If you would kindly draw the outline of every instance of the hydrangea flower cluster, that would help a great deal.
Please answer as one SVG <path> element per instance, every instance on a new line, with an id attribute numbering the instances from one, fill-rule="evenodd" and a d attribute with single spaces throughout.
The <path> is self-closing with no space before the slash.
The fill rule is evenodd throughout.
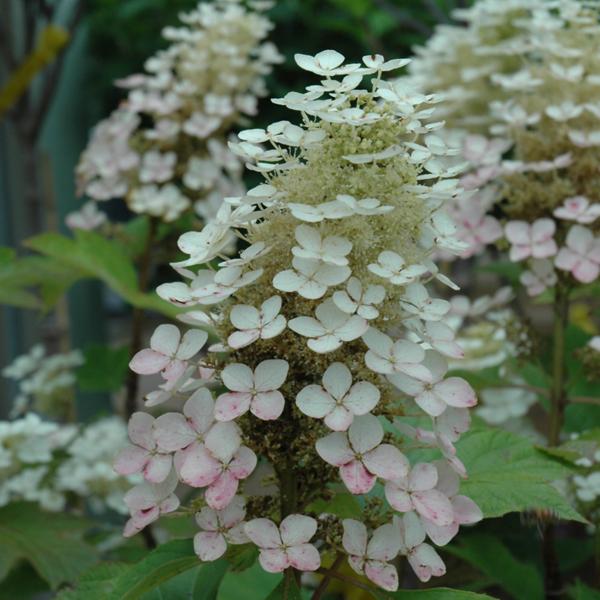
<path id="1" fill-rule="evenodd" d="M 520 280 L 532 297 L 563 282 L 570 286 L 594 282 L 600 274 L 600 242 L 596 225 L 600 212 L 598 189 L 600 178 L 600 32 L 598 4 L 572 0 L 509 0 L 502 3 L 484 0 L 457 14 L 467 27 L 442 27 L 420 54 L 416 66 L 422 83 L 447 92 L 446 114 L 463 145 L 463 154 L 473 169 L 461 178 L 462 187 L 473 192 L 464 203 L 455 202 L 453 212 L 459 224 L 460 238 L 472 244 L 466 255 L 481 252 L 487 244 L 499 242 L 508 247 L 510 260 L 527 266 Z"/>
<path id="2" fill-rule="evenodd" d="M 172 222 L 193 205 L 200 217 L 211 216 L 223 196 L 236 195 L 243 191 L 240 161 L 227 149 L 226 136 L 231 128 L 256 112 L 258 98 L 266 94 L 264 79 L 280 56 L 272 43 L 263 41 L 273 25 L 260 11 L 262 7 L 248 8 L 239 0 L 217 0 L 213 3 L 200 2 L 195 10 L 181 15 L 181 26 L 164 28 L 163 37 L 172 44 L 145 61 L 145 74 L 134 74 L 116 83 L 129 91 L 127 98 L 111 116 L 97 125 L 77 168 L 79 192 L 97 201 L 123 196 L 132 212 L 151 215 Z M 99 222 L 89 208 L 86 213 L 70 217 L 75 227 Z"/>
<path id="3" fill-rule="evenodd" d="M 135 477 L 123 477 L 115 473 L 112 467 L 114 448 L 122 445 L 126 439 L 126 429 L 120 419 L 113 417 L 100 420 L 80 430 L 75 425 L 65 425 L 44 421 L 35 413 L 29 412 L 24 417 L 13 421 L 0 421 L 0 506 L 19 501 L 37 502 L 44 510 L 62 511 L 70 499 L 81 498 L 96 512 L 111 509 L 121 513 L 127 512 L 123 497 L 124 490 L 137 481 Z"/>
<path id="4" fill-rule="evenodd" d="M 147 480 L 126 495 L 132 516 L 126 527 L 127 536 L 180 505 L 175 492 L 178 481 L 203 491 L 193 504 L 201 530 L 194 542 L 201 560 L 218 559 L 230 544 L 251 542 L 258 547 L 260 564 L 269 572 L 318 570 L 324 553 L 346 553 L 352 567 L 386 590 L 398 588 L 398 575 L 390 562 L 398 553 L 407 556 L 421 581 L 446 571 L 433 546 L 447 543 L 463 524 L 479 521 L 483 514 L 471 500 L 457 494 L 459 477 L 467 475 L 453 445 L 470 424 L 469 409 L 476 404 L 475 394 L 465 380 L 447 375 L 448 360 L 462 357 L 453 329 L 444 322 L 451 304 L 431 296 L 426 284 L 435 278 L 454 289 L 458 288 L 439 272 L 431 257 L 436 250 L 463 251 L 452 222 L 443 211 L 444 202 L 458 194 L 456 168 L 445 169 L 443 159 L 454 153 L 436 133 L 442 123 L 424 125 L 438 99 L 382 77 L 410 62 L 366 55 L 360 63 L 347 64 L 340 53 L 328 49 L 313 56 L 295 55 L 298 66 L 319 76 L 318 83 L 273 101 L 301 114 L 298 123 L 279 121 L 263 129 L 244 130 L 230 147 L 264 181 L 240 197 L 226 199 L 217 216 L 200 231 L 183 234 L 178 245 L 190 257 L 172 265 L 188 281 L 163 284 L 156 290 L 163 299 L 188 310 L 181 321 L 199 327 L 211 324 L 222 340 L 202 351 L 208 336 L 194 327 L 183 335 L 175 325 L 160 325 L 153 335 L 150 349 L 140 351 L 130 363 L 137 373 L 160 373 L 164 383 L 147 397 L 149 405 L 185 398 L 182 412 L 168 412 L 155 418 L 144 413 L 133 414 L 129 427 L 132 444 L 117 458 L 116 467 L 122 473 L 141 472 Z M 312 502 L 334 496 L 332 485 L 340 481 L 351 494 L 368 495 L 379 482 L 386 495 L 357 520 L 343 520 L 311 510 Z M 253 495 L 249 481 L 260 457 L 277 483 L 276 495 Z M 441 451 L 441 461 L 412 464 L 404 451 L 410 436 Z M 221 251 L 232 230 L 245 246 L 236 258 L 227 258 Z M 220 271 L 211 267 L 220 260 Z"/>
<path id="5" fill-rule="evenodd" d="M 11 410 L 11 416 L 21 415 L 33 408 L 39 411 L 56 416 L 64 416 L 65 411 L 69 410 L 73 399 L 73 387 L 76 381 L 74 369 L 82 365 L 84 361 L 82 353 L 77 350 L 66 353 L 59 353 L 48 356 L 43 346 L 38 344 L 32 347 L 28 353 L 20 356 L 2 370 L 1 375 L 18 383 L 18 391 Z"/>

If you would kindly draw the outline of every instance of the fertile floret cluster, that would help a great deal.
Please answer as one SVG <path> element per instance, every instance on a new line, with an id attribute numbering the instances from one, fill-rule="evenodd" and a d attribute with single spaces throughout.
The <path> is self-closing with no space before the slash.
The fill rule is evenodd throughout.
<path id="1" fill-rule="evenodd" d="M 224 196 L 242 193 L 241 163 L 227 148 L 226 135 L 234 125 L 256 112 L 257 98 L 265 95 L 264 78 L 280 58 L 274 46 L 264 40 L 271 28 L 271 22 L 256 9 L 246 8 L 240 0 L 217 0 L 213 3 L 200 2 L 195 10 L 181 15 L 182 26 L 165 28 L 162 35 L 171 44 L 145 62 L 146 73 L 133 75 L 117 82 L 119 86 L 129 90 L 128 97 L 112 115 L 97 126 L 77 168 L 79 190 L 96 201 L 124 196 L 131 211 L 172 221 L 193 205 L 201 216 L 212 215 L 214 206 Z M 89 207 L 82 218 L 70 216 L 76 226 L 90 226 L 98 221 Z"/>
<path id="2" fill-rule="evenodd" d="M 164 383 L 147 397 L 149 405 L 184 399 L 182 411 L 153 416 L 134 413 L 129 426 L 132 445 L 121 453 L 115 466 L 122 473 L 141 472 L 147 481 L 126 496 L 132 515 L 125 532 L 131 534 L 180 505 L 175 492 L 178 481 L 203 491 L 193 505 L 201 531 L 194 539 L 201 560 L 215 560 L 232 544 L 252 542 L 258 547 L 260 564 L 269 572 L 317 570 L 323 553 L 347 553 L 351 567 L 388 591 L 398 588 L 398 576 L 391 562 L 399 553 L 406 556 L 421 580 L 445 573 L 445 566 L 426 537 L 439 546 L 447 543 L 463 524 L 481 520 L 481 512 L 471 500 L 459 494 L 459 477 L 467 475 L 453 445 L 469 427 L 469 408 L 476 404 L 476 395 L 465 380 L 447 375 L 448 360 L 462 357 L 453 329 L 444 322 L 451 304 L 431 296 L 427 283 L 435 279 L 456 290 L 456 286 L 439 272 L 431 257 L 436 250 L 463 251 L 442 205 L 459 192 L 455 177 L 460 167 L 445 168 L 444 157 L 455 154 L 436 133 L 442 123 L 423 124 L 437 99 L 383 78 L 383 74 L 408 64 L 408 60 L 386 60 L 380 55 L 362 57 L 362 63 L 345 64 L 343 55 L 329 49 L 314 56 L 296 55 L 297 65 L 320 78 L 303 93 L 293 92 L 273 101 L 301 114 L 299 122 L 279 121 L 263 129 L 244 130 L 230 148 L 264 179 L 242 197 L 226 198 L 215 219 L 198 232 L 185 233 L 178 244 L 188 258 L 172 265 L 187 281 L 160 285 L 157 293 L 172 304 L 189 309 L 181 318 L 187 325 L 212 326 L 222 340 L 197 359 L 209 336 L 195 327 L 182 334 L 176 325 L 159 325 L 148 348 L 132 358 L 131 366 L 136 373 L 161 373 Z M 342 520 L 312 508 L 317 500 L 332 500 L 340 481 L 352 495 L 367 495 L 380 483 L 386 497 L 367 501 L 361 520 Z M 406 453 L 413 442 L 439 449 L 440 460 L 412 464 Z M 233 231 L 245 247 L 234 259 L 222 254 Z M 259 457 L 265 480 L 256 482 Z M 261 489 L 268 481 L 277 485 L 272 493 Z"/>
<path id="3" fill-rule="evenodd" d="M 536 296 L 562 280 L 573 283 L 591 283 L 600 274 L 600 241 L 595 224 L 600 214 L 598 188 L 600 181 L 600 9 L 599 4 L 572 0 L 509 0 L 502 2 L 483 0 L 470 9 L 457 13 L 467 27 L 442 27 L 420 54 L 415 70 L 421 83 L 447 92 L 446 115 L 463 144 L 463 154 L 473 169 L 460 180 L 464 188 L 473 193 L 454 205 L 453 211 L 460 228 L 459 237 L 472 245 L 465 255 L 478 253 L 488 244 L 502 240 L 510 249 L 510 259 L 515 262 L 526 261 L 528 267 L 521 280 L 531 296 Z"/>

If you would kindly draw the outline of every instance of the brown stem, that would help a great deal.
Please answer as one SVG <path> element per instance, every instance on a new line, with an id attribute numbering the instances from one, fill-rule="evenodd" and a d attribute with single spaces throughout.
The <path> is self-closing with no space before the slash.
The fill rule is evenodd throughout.
<path id="1" fill-rule="evenodd" d="M 339 552 L 330 568 L 326 570 L 326 572 L 318 586 L 312 596 L 311 600 L 320 600 L 322 597 L 332 579 L 335 575 L 336 570 L 340 567 L 344 559 L 344 555 Z"/>
<path id="2" fill-rule="evenodd" d="M 140 268 L 138 284 L 139 291 L 145 293 L 148 287 L 152 261 L 152 252 L 158 221 L 150 217 L 149 230 L 144 249 L 140 262 Z M 132 317 L 130 347 L 130 356 L 132 356 L 141 349 L 144 323 L 144 309 L 139 307 L 134 307 L 132 313 Z M 126 382 L 125 411 L 126 420 L 136 411 L 137 405 L 137 398 L 139 387 L 139 378 L 137 374 L 131 370 L 129 370 Z"/>
<path id="3" fill-rule="evenodd" d="M 352 577 L 341 574 L 336 572 L 331 574 L 331 578 L 337 579 L 346 583 L 350 583 L 355 587 L 365 590 L 371 593 L 376 592 L 375 588 L 372 587 L 357 580 Z M 321 574 L 326 575 L 331 571 L 324 568 L 319 568 L 316 572 Z"/>
<path id="4" fill-rule="evenodd" d="M 569 307 L 569 289 L 564 281 L 558 281 L 554 302 L 554 318 L 552 370 L 552 384 L 550 396 L 551 403 L 548 442 L 549 446 L 557 446 L 560 442 L 560 435 L 564 419 L 564 412 L 567 402 L 566 379 L 565 339 Z M 558 597 L 562 595 L 562 581 L 556 549 L 555 539 L 556 535 L 554 523 L 550 521 L 544 526 L 542 539 L 545 576 L 545 590 L 547 598 Z"/>

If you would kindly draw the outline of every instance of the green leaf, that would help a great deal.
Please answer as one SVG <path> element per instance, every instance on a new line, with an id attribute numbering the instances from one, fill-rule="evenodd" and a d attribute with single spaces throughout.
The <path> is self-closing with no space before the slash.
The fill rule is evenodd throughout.
<path id="1" fill-rule="evenodd" d="M 384 592 L 377 590 L 373 594 L 377 600 L 492 600 L 494 599 L 490 596 L 473 592 L 448 588 L 430 588 L 432 589 L 412 590 L 402 590 L 395 592 Z"/>
<path id="2" fill-rule="evenodd" d="M 154 310 L 170 317 L 176 316 L 180 311 L 175 307 L 161 299 L 155 293 L 143 293 L 139 291 L 136 270 L 128 255 L 126 248 L 119 242 L 105 238 L 96 232 L 78 230 L 74 239 L 54 233 L 45 233 L 27 240 L 27 246 L 77 271 L 79 277 L 98 278 L 133 306 Z"/>
<path id="3" fill-rule="evenodd" d="M 10 573 L 0 584 L 0 600 L 38 600 L 48 593 L 49 589 L 48 585 L 36 572 L 31 565 L 23 563 L 14 568 Z"/>
<path id="4" fill-rule="evenodd" d="M 77 382 L 82 391 L 103 391 L 112 392 L 117 391 L 121 388 L 128 369 L 129 351 L 128 347 L 112 348 L 102 345 L 90 345 L 84 350 L 85 362 L 76 372 Z"/>
<path id="5" fill-rule="evenodd" d="M 486 517 L 497 517 L 508 513 L 540 509 L 551 510 L 558 518 L 587 522 L 567 501 L 551 483 L 565 477 L 570 471 L 535 448 L 528 439 L 506 431 L 490 428 L 473 430 L 464 436 L 457 445 L 458 455 L 467 467 L 468 477 L 461 485 L 461 492 L 472 498 L 480 507 Z"/>
<path id="6" fill-rule="evenodd" d="M 219 591 L 218 600 L 264 600 L 265 596 L 265 592 L 274 588 L 279 583 L 282 578 L 280 574 L 273 574 L 265 572 L 259 564 L 255 563 L 252 567 L 242 572 L 228 572 L 225 576 Z"/>
<path id="7" fill-rule="evenodd" d="M 173 540 L 162 545 L 151 552 L 143 559 L 124 572 L 116 579 L 112 593 L 111 598 L 122 600 L 134 600 L 166 581 L 187 570 L 198 566 L 198 558 L 194 553 L 192 540 Z"/>
<path id="8" fill-rule="evenodd" d="M 310 504 L 306 509 L 310 512 L 322 513 L 324 512 L 335 515 L 341 518 L 354 518 L 362 516 L 362 510 L 360 505 L 355 496 L 346 492 L 339 492 L 330 500 L 320 499 Z"/>
<path id="9" fill-rule="evenodd" d="M 568 591 L 569 597 L 573 600 L 600 600 L 600 591 L 589 587 L 579 580 L 573 586 L 569 587 Z"/>
<path id="10" fill-rule="evenodd" d="M 117 578 L 123 575 L 131 567 L 124 563 L 119 563 L 105 562 L 95 566 L 84 573 L 78 581 L 75 589 L 70 589 L 62 590 L 57 596 L 57 600 L 103 600 L 114 597 L 112 595 Z"/>
<path id="11" fill-rule="evenodd" d="M 517 599 L 522 597 L 531 600 L 543 599 L 544 594 L 542 577 L 533 565 L 524 562 L 514 557 L 498 537 L 484 534 L 462 536 L 460 546 L 450 546 L 444 549 L 449 553 L 459 557 L 473 565 L 496 584 L 500 586 Z"/>
<path id="12" fill-rule="evenodd" d="M 250 543 L 251 544 L 235 545 L 230 545 L 226 551 L 225 558 L 230 563 L 230 570 L 236 572 L 240 572 L 250 568 L 257 560 L 259 552 L 256 546 Z"/>
<path id="13" fill-rule="evenodd" d="M 508 261 L 498 261 L 491 264 L 480 266 L 475 269 L 479 271 L 494 273 L 503 277 L 509 282 L 514 285 L 518 285 L 520 276 L 523 270 L 523 269 L 519 264 Z"/>
<path id="14" fill-rule="evenodd" d="M 287 571 L 281 581 L 271 593 L 267 596 L 265 600 L 301 600 L 301 593 L 293 572 Z"/>
<path id="15" fill-rule="evenodd" d="M 46 513 L 38 509 L 36 505 L 25 503 L 12 503 L 0 509 L 0 538 L 2 545 L 0 564 L 0 579 L 4 577 L 13 564 L 20 559 L 31 563 L 40 576 L 48 582 L 53 589 L 62 583 L 73 581 L 97 559 L 96 551 L 81 539 L 89 525 L 87 521 L 67 514 Z"/>

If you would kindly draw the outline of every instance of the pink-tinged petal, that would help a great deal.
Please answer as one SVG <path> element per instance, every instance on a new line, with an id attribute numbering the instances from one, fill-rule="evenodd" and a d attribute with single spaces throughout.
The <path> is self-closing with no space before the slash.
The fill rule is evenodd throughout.
<path id="1" fill-rule="evenodd" d="M 241 438 L 238 426 L 232 422 L 216 422 L 206 435 L 204 443 L 207 449 L 217 458 L 223 462 L 229 462 L 241 445 Z"/>
<path id="2" fill-rule="evenodd" d="M 195 515 L 195 519 L 199 527 L 203 530 L 213 532 L 217 531 L 219 528 L 219 520 L 217 512 L 215 510 L 205 506 Z"/>
<path id="3" fill-rule="evenodd" d="M 159 518 L 159 511 L 158 507 L 153 507 L 146 511 L 136 511 L 126 523 L 123 533 L 124 537 L 131 537 Z"/>
<path id="4" fill-rule="evenodd" d="M 228 505 L 235 495 L 238 489 L 239 484 L 238 479 L 233 476 L 229 471 L 223 471 L 219 477 L 212 483 L 208 487 L 205 492 L 205 499 L 209 507 L 218 510 L 222 510 Z"/>
<path id="5" fill-rule="evenodd" d="M 455 520 L 461 525 L 477 523 L 483 519 L 483 514 L 481 510 L 473 500 L 463 495 L 459 495 L 454 497 L 451 501 L 453 507 Z"/>
<path id="6" fill-rule="evenodd" d="M 212 454 L 202 445 L 196 445 L 192 451 L 187 454 L 183 463 L 180 468 L 180 475 L 183 482 L 193 487 L 206 487 L 215 481 L 222 471 L 222 464 L 212 456 Z"/>
<path id="7" fill-rule="evenodd" d="M 158 326 L 151 337 L 150 346 L 155 351 L 168 356 L 174 356 L 177 351 L 181 337 L 179 329 L 175 326 L 171 324 L 163 324 Z"/>
<path id="8" fill-rule="evenodd" d="M 362 381 L 354 384 L 344 399 L 343 403 L 345 407 L 357 416 L 361 416 L 370 412 L 377 404 L 380 398 L 380 393 L 378 387 L 368 382 Z"/>
<path id="9" fill-rule="evenodd" d="M 346 431 L 352 423 L 354 418 L 353 414 L 342 405 L 336 407 L 325 417 L 324 421 L 327 426 L 334 431 Z"/>
<path id="10" fill-rule="evenodd" d="M 171 361 L 170 357 L 159 353 L 150 349 L 143 349 L 135 354 L 129 364 L 130 369 L 136 373 L 139 374 L 145 375 L 157 373 L 164 369 Z"/>
<path id="11" fill-rule="evenodd" d="M 383 438 L 384 433 L 383 428 L 377 417 L 370 414 L 355 418 L 349 430 L 348 435 L 350 444 L 354 451 L 361 454 L 370 451 L 379 445 Z"/>
<path id="12" fill-rule="evenodd" d="M 366 526 L 362 522 L 352 519 L 344 519 L 342 523 L 343 527 L 343 534 L 342 543 L 344 548 L 348 554 L 361 557 L 366 555 L 367 541 L 368 538 Z"/>
<path id="13" fill-rule="evenodd" d="M 252 330 L 240 331 L 233 332 L 228 338 L 227 342 L 230 347 L 236 349 L 242 348 L 247 346 L 251 344 L 260 338 L 260 332 L 257 328 Z"/>
<path id="14" fill-rule="evenodd" d="M 234 363 L 225 367 L 221 373 L 221 378 L 225 386 L 230 390 L 236 392 L 249 392 L 254 386 L 254 374 L 248 366 L 240 363 Z"/>
<path id="15" fill-rule="evenodd" d="M 509 254 L 509 259 L 513 262 L 518 262 L 523 260 L 527 258 L 531 255 L 531 247 L 527 245 L 518 246 L 517 245 L 511 246 Z"/>
<path id="16" fill-rule="evenodd" d="M 505 225 L 505 233 L 507 238 L 511 244 L 525 245 L 529 245 L 531 232 L 529 224 L 524 221 L 511 221 Z"/>
<path id="17" fill-rule="evenodd" d="M 451 503 L 445 495 L 436 490 L 428 490 L 421 492 L 413 492 L 411 496 L 415 508 L 420 515 L 438 525 L 442 526 L 451 524 L 454 520 L 454 511 Z"/>
<path id="18" fill-rule="evenodd" d="M 390 561 L 394 559 L 400 550 L 401 544 L 401 539 L 397 527 L 390 523 L 381 526 L 375 530 L 367 546 L 367 556 L 369 560 L 384 561 Z"/>
<path id="19" fill-rule="evenodd" d="M 413 510 L 412 502 L 409 494 L 403 489 L 393 482 L 388 481 L 385 485 L 385 496 L 390 506 L 399 512 L 408 512 Z"/>
<path id="20" fill-rule="evenodd" d="M 194 543 L 194 551 L 202 561 L 213 561 L 218 559 L 225 553 L 227 546 L 225 539 L 222 534 L 215 532 L 200 532 L 194 536 L 193 545 Z"/>
<path id="21" fill-rule="evenodd" d="M 130 475 L 138 472 L 143 469 L 150 457 L 150 455 L 148 451 L 138 446 L 128 445 L 119 452 L 114 461 L 113 466 L 115 471 L 121 475 Z"/>
<path id="22" fill-rule="evenodd" d="M 153 436 L 153 426 L 156 419 L 147 413 L 141 412 L 137 412 L 132 414 L 129 420 L 127 429 L 130 440 L 136 445 L 148 450 L 153 450 L 156 446 L 154 437 Z"/>
<path id="23" fill-rule="evenodd" d="M 185 448 L 197 438 L 197 435 L 183 415 L 179 413 L 166 413 L 157 418 L 154 425 L 154 434 L 157 445 L 163 452 L 173 452 Z"/>
<path id="24" fill-rule="evenodd" d="M 352 384 L 352 376 L 349 369 L 344 364 L 339 362 L 335 362 L 328 367 L 323 376 L 323 386 L 325 389 L 334 399 L 339 400 L 348 392 Z"/>
<path id="25" fill-rule="evenodd" d="M 285 406 L 285 401 L 283 396 L 280 391 L 274 390 L 276 391 L 261 392 L 256 395 L 251 402 L 250 411 L 258 418 L 262 420 L 276 420 L 282 413 Z"/>
<path id="26" fill-rule="evenodd" d="M 347 437 L 345 433 L 336 432 L 317 440 L 315 447 L 317 452 L 322 459 L 328 463 L 335 466 L 342 466 L 353 460 L 354 454 L 348 443 Z"/>
<path id="27" fill-rule="evenodd" d="M 359 556 L 348 556 L 348 563 L 355 572 L 360 575 L 364 575 L 365 559 Z"/>
<path id="28" fill-rule="evenodd" d="M 301 412 L 313 418 L 323 418 L 336 407 L 335 402 L 328 392 L 318 385 L 313 384 L 303 388 L 296 397 L 296 404 Z"/>
<path id="29" fill-rule="evenodd" d="M 354 494 L 366 494 L 374 487 L 376 480 L 376 476 L 369 473 L 362 463 L 357 460 L 354 460 L 340 468 L 340 475 L 344 483 L 350 492 Z"/>
<path id="30" fill-rule="evenodd" d="M 170 382 L 178 379 L 182 376 L 185 371 L 187 367 L 187 362 L 175 359 L 171 360 L 161 372 L 163 379 Z"/>
<path id="31" fill-rule="evenodd" d="M 411 492 L 417 492 L 429 490 L 434 488 L 438 481 L 438 472 L 435 465 L 430 463 L 417 463 L 412 469 L 408 478 L 408 486 Z"/>
<path id="32" fill-rule="evenodd" d="M 365 574 L 368 578 L 370 580 L 378 586 L 387 591 L 397 591 L 399 583 L 397 569 L 392 565 L 378 561 L 367 561 L 365 565 Z"/>
<path id="33" fill-rule="evenodd" d="M 190 396 L 184 405 L 183 410 L 184 415 L 188 418 L 197 433 L 204 433 L 211 427 L 214 422 L 214 413 L 215 403 L 209 390 L 205 388 L 200 388 Z"/>
<path id="34" fill-rule="evenodd" d="M 236 496 L 229 504 L 226 508 L 219 513 L 219 519 L 223 527 L 230 528 L 234 527 L 242 522 L 246 514 L 245 505 L 245 499 L 241 496 Z"/>
<path id="35" fill-rule="evenodd" d="M 399 449 L 390 444 L 382 444 L 373 450 L 363 455 L 363 463 L 368 470 L 375 475 L 385 480 L 397 480 L 403 478 L 408 474 L 409 466 L 409 462 Z"/>
<path id="36" fill-rule="evenodd" d="M 553 256 L 558 252 L 558 248 L 553 238 L 545 241 L 532 244 L 531 255 L 535 258 L 547 258 Z"/>
<path id="37" fill-rule="evenodd" d="M 153 483 L 159 483 L 165 480 L 171 471 L 172 463 L 172 459 L 171 455 L 163 454 L 156 454 L 150 458 L 143 470 L 143 475 L 146 480 Z"/>
<path id="38" fill-rule="evenodd" d="M 434 380 L 429 369 L 425 366 L 421 364 L 403 363 L 396 365 L 396 369 L 400 371 L 413 378 L 423 382 L 430 383 Z"/>
<path id="39" fill-rule="evenodd" d="M 175 511 L 180 506 L 180 502 L 178 497 L 174 494 L 171 494 L 165 498 L 159 505 L 160 514 L 166 514 Z"/>
<path id="40" fill-rule="evenodd" d="M 244 529 L 246 534 L 251 541 L 261 549 L 273 549 L 278 548 L 282 543 L 279 528 L 271 520 L 264 518 L 258 518 L 250 521 L 245 524 Z"/>
<path id="41" fill-rule="evenodd" d="M 261 549 L 259 556 L 259 563 L 266 572 L 271 573 L 279 573 L 284 571 L 290 564 L 287 554 L 283 550 L 277 549 Z"/>
<path id="42" fill-rule="evenodd" d="M 447 405 L 441 397 L 437 393 L 437 384 L 434 390 L 428 390 L 424 391 L 414 398 L 417 405 L 426 413 L 434 417 L 440 416 L 446 409 Z"/>
<path id="43" fill-rule="evenodd" d="M 240 523 L 232 527 L 224 534 L 227 541 L 232 544 L 244 544 L 250 541 L 245 532 L 244 527 L 245 523 Z"/>
<path id="44" fill-rule="evenodd" d="M 459 530 L 459 526 L 458 522 L 453 522 L 452 524 L 445 526 L 440 526 L 436 525 L 430 521 L 424 519 L 423 526 L 428 536 L 437 546 L 443 546 L 447 544 L 455 537 Z"/>
<path id="45" fill-rule="evenodd" d="M 435 422 L 435 428 L 438 434 L 445 437 L 450 441 L 457 441 L 462 433 L 468 430 L 471 421 L 469 410 L 464 408 L 457 408 L 449 407 Z"/>
<path id="46" fill-rule="evenodd" d="M 255 469 L 257 462 L 257 458 L 254 452 L 249 448 L 243 445 L 237 452 L 229 465 L 229 472 L 239 480 L 247 478 Z"/>
<path id="47" fill-rule="evenodd" d="M 477 398 L 473 389 L 468 382 L 461 378 L 457 377 L 451 377 L 435 385 L 435 393 L 442 398 L 446 404 L 456 408 L 467 408 L 477 405 Z"/>
<path id="48" fill-rule="evenodd" d="M 311 544 L 306 543 L 288 548 L 287 553 L 288 559 L 291 566 L 300 571 L 306 572 L 315 571 L 320 567 L 321 563 L 320 555 L 317 549 Z"/>
<path id="49" fill-rule="evenodd" d="M 298 514 L 292 514 L 283 519 L 280 526 L 281 539 L 286 546 L 296 546 L 307 542 L 315 535 L 317 528 L 317 521 L 310 517 Z"/>
<path id="50" fill-rule="evenodd" d="M 583 283 L 590 283 L 597 279 L 600 272 L 600 265 L 596 264 L 589 260 L 583 259 L 573 268 L 572 273 L 577 280 Z"/>
<path id="51" fill-rule="evenodd" d="M 576 265 L 581 257 L 568 248 L 561 248 L 558 254 L 555 259 L 555 266 L 560 269 L 569 271 L 573 269 Z"/>
<path id="52" fill-rule="evenodd" d="M 409 554 L 408 559 L 410 565 L 417 576 L 422 582 L 427 582 L 433 576 L 438 577 L 444 575 L 446 571 L 445 565 L 433 547 L 427 544 L 422 544 L 417 547 Z"/>
<path id="53" fill-rule="evenodd" d="M 250 408 L 252 397 L 251 393 L 235 392 L 229 392 L 221 395 L 216 399 L 214 416 L 219 421 L 231 421 L 246 413 Z"/>
<path id="54" fill-rule="evenodd" d="M 543 218 L 535 221 L 531 228 L 531 238 L 534 246 L 543 242 L 544 242 L 553 236 L 556 230 L 556 225 L 554 219 Z"/>
<path id="55" fill-rule="evenodd" d="M 181 478 L 181 469 L 188 455 L 194 453 L 198 446 L 203 446 L 202 442 L 194 442 L 186 448 L 178 451 L 174 453 L 173 460 L 173 465 L 178 477 Z"/>

